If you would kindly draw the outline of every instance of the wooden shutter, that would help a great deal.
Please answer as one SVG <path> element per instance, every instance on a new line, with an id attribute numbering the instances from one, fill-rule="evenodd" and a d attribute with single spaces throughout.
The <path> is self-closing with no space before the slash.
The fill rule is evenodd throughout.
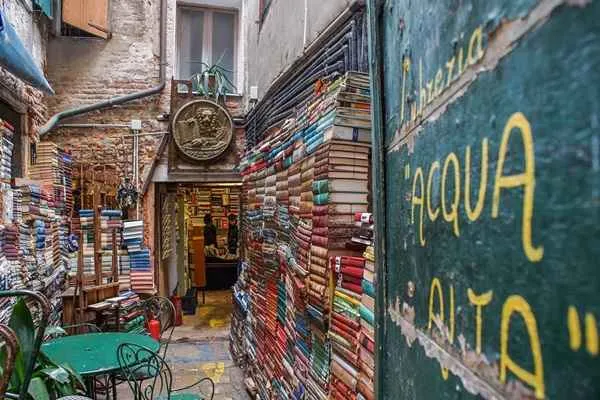
<path id="1" fill-rule="evenodd" d="M 63 22 L 96 36 L 107 39 L 110 34 L 108 27 L 108 20 L 109 0 L 63 0 L 63 8 L 62 10 Z"/>

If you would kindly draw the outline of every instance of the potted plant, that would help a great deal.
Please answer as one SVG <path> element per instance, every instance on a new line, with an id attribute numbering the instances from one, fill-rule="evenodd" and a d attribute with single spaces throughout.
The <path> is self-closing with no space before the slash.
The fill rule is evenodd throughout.
<path id="1" fill-rule="evenodd" d="M 226 100 L 227 93 L 231 93 L 237 91 L 235 86 L 228 77 L 227 74 L 233 72 L 220 65 L 221 57 L 217 63 L 211 66 L 205 63 L 202 63 L 202 71 L 193 75 L 190 79 L 192 83 L 192 91 L 206 97 L 213 97 L 217 103 L 221 99 Z"/>
<path id="2" fill-rule="evenodd" d="M 63 396 L 76 394 L 79 390 L 85 388 L 81 377 L 67 365 L 57 365 L 40 352 L 37 357 L 33 374 L 28 386 L 28 394 L 35 400 L 52 400 Z M 15 358 L 15 363 L 7 391 L 11 393 L 18 393 L 23 384 L 27 362 L 34 346 L 35 334 L 36 329 L 30 312 L 24 300 L 22 299 L 16 302 L 12 311 L 9 323 L 10 328 L 15 332 L 19 343 L 18 351 Z M 51 327 L 46 330 L 46 334 L 51 334 L 55 332 L 64 332 L 60 327 Z M 3 364 L 6 354 L 6 349 L 0 348 L 0 364 Z"/>

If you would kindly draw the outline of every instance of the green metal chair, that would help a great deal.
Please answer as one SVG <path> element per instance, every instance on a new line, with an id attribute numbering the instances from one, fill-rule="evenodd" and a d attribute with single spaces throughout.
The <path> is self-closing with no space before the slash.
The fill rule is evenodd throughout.
<path id="1" fill-rule="evenodd" d="M 18 338 L 12 329 L 6 325 L 0 324 L 0 342 L 4 349 L 4 362 L 0 366 L 2 369 L 0 379 L 0 399 L 4 397 L 7 388 L 15 365 L 15 358 L 19 350 Z"/>
<path id="2" fill-rule="evenodd" d="M 17 298 L 24 297 L 37 304 L 40 312 L 40 317 L 36 329 L 34 340 L 34 346 L 31 352 L 30 358 L 25 362 L 27 366 L 23 383 L 20 393 L 13 393 L 5 392 L 11 377 L 18 346 L 18 340 L 14 332 L 8 327 L 4 325 L 0 325 L 0 335 L 4 340 L 6 351 L 5 365 L 2 366 L 2 376 L 0 379 L 0 399 L 24 399 L 28 398 L 27 391 L 35 366 L 35 365 L 46 330 L 49 317 L 51 310 L 50 304 L 45 296 L 39 292 L 24 290 L 12 290 L 10 291 L 0 291 L 0 298 L 10 297 Z M 63 397 L 56 400 L 91 400 L 88 397 L 74 395 Z"/>
<path id="3" fill-rule="evenodd" d="M 212 400 L 214 395 L 214 382 L 209 378 L 203 378 L 191 385 L 178 389 L 172 389 L 173 379 L 171 370 L 165 360 L 157 353 L 143 346 L 127 343 L 120 345 L 117 351 L 117 356 L 121 370 L 121 373 L 125 378 L 133 394 L 133 400 Z M 183 392 L 199 385 L 203 382 L 210 382 L 212 389 L 211 395 L 208 398 L 199 393 Z M 144 379 L 139 379 L 140 376 L 148 377 Z"/>
<path id="4" fill-rule="evenodd" d="M 12 399 L 24 399 L 28 396 L 27 391 L 34 371 L 35 365 L 40 349 L 48 322 L 51 310 L 51 306 L 47 298 L 39 292 L 27 290 L 11 290 L 7 291 L 0 291 L 0 298 L 12 297 L 13 298 L 26 298 L 38 305 L 40 313 L 40 317 L 36 329 L 33 348 L 30 353 L 30 357 L 26 362 L 26 369 L 23 379 L 23 383 L 20 389 L 20 393 L 5 393 L 3 398 Z"/>
<path id="5" fill-rule="evenodd" d="M 168 298 L 160 296 L 154 296 L 143 301 L 141 305 L 147 322 L 151 319 L 157 319 L 160 323 L 160 339 L 161 347 L 159 354 L 165 359 L 175 326 L 175 316 L 176 310 L 174 305 Z"/>

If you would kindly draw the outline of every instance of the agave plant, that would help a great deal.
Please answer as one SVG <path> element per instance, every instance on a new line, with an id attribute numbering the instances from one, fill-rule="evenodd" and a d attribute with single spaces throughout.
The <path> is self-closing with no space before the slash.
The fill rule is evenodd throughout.
<path id="1" fill-rule="evenodd" d="M 211 66 L 203 62 L 202 65 L 203 70 L 200 72 L 193 75 L 190 79 L 192 82 L 192 90 L 200 95 L 208 97 L 213 97 L 216 102 L 219 102 L 220 98 L 226 99 L 227 93 L 231 93 L 236 91 L 236 88 L 226 74 L 233 72 L 219 65 L 223 56 L 221 56 L 218 62 Z"/>
<path id="2" fill-rule="evenodd" d="M 85 386 L 80 375 L 66 365 L 57 365 L 40 352 L 36 360 L 35 367 L 28 389 L 28 393 L 31 399 L 38 400 L 51 400 L 63 396 L 75 394 Z M 19 349 L 15 358 L 15 365 L 12 373 L 7 392 L 18 393 L 23 384 L 27 362 L 30 357 L 34 347 L 35 333 L 36 329 L 30 312 L 24 300 L 20 299 L 14 306 L 10 319 L 9 325 L 16 334 L 19 342 Z M 58 332 L 64 332 L 60 327 L 52 327 L 46 330 L 46 335 Z M 6 349 L 0 348 L 0 364 L 2 364 L 6 356 Z"/>

